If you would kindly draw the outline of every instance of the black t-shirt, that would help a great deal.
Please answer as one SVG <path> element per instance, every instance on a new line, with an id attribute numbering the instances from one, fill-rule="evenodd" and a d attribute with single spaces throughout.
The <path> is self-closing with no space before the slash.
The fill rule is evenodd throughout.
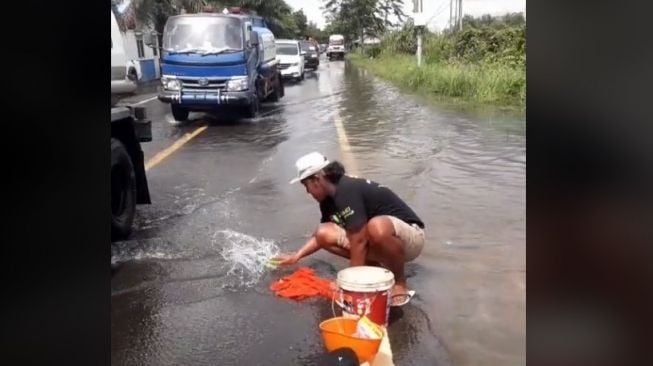
<path id="1" fill-rule="evenodd" d="M 320 209 L 322 214 L 321 223 L 333 222 L 346 229 L 357 230 L 375 216 L 388 215 L 396 217 L 409 224 L 416 224 L 424 228 L 423 222 L 406 203 L 387 187 L 366 179 L 343 176 L 336 186 L 336 192 L 334 197 L 329 197 L 320 203 Z"/>

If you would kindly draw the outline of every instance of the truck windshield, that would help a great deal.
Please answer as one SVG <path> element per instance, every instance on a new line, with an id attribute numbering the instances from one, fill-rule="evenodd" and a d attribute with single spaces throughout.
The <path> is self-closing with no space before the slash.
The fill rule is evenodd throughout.
<path id="1" fill-rule="evenodd" d="M 287 45 L 277 44 L 276 47 L 277 47 L 276 52 L 277 54 L 282 55 L 298 55 L 298 49 L 296 45 Z"/>
<path id="2" fill-rule="evenodd" d="M 243 49 L 243 31 L 238 19 L 223 17 L 201 17 L 193 16 L 191 17 L 181 17 L 169 19 L 164 29 L 163 40 L 163 47 L 166 51 L 173 52 L 205 52 L 214 53 L 232 51 L 238 51 Z"/>
<path id="3" fill-rule="evenodd" d="M 330 45 L 342 45 L 344 44 L 344 40 L 342 39 L 330 39 L 329 42 Z"/>

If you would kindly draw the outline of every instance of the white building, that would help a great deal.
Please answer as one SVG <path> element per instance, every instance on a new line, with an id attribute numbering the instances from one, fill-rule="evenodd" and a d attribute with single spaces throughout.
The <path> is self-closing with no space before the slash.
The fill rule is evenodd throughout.
<path id="1" fill-rule="evenodd" d="M 128 59 L 132 60 L 138 76 L 138 81 L 148 81 L 160 78 L 160 64 L 158 38 L 155 36 L 151 37 L 153 42 L 151 46 L 144 45 L 143 32 L 151 32 L 151 30 L 136 31 L 134 30 L 128 30 L 122 34 L 125 47 L 125 51 Z"/>
<path id="2" fill-rule="evenodd" d="M 143 26 L 139 27 L 141 29 L 136 29 L 136 23 L 134 19 L 131 5 L 119 9 L 121 12 L 116 16 L 121 32 L 127 58 L 131 61 L 131 65 L 136 73 L 139 81 L 143 82 L 160 79 L 160 50 L 158 40 L 152 28 Z M 152 34 L 151 39 L 153 43 L 149 46 L 145 44 L 144 39 L 147 38 L 147 33 Z"/>

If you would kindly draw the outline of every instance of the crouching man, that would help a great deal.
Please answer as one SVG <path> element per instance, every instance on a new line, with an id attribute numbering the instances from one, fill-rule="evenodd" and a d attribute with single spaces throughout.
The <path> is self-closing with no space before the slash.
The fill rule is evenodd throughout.
<path id="1" fill-rule="evenodd" d="M 415 291 L 409 291 L 404 271 L 404 264 L 415 259 L 422 251 L 425 239 L 423 222 L 406 203 L 387 187 L 369 180 L 347 176 L 343 165 L 336 161 L 331 162 L 320 153 L 314 152 L 299 158 L 296 163 L 298 175 L 291 183 L 301 182 L 307 191 L 319 204 L 321 215 L 321 222 L 310 239 L 296 253 L 280 255 L 276 258 L 283 265 L 295 264 L 301 259 L 323 249 L 350 260 L 350 266 L 371 265 L 382 266 L 393 272 L 396 284 L 392 290 L 392 306 L 402 306 L 409 302 Z"/>

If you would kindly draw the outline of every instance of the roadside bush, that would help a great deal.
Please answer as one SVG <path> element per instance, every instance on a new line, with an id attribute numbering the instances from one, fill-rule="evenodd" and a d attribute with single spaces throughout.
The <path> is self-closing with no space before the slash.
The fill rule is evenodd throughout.
<path id="1" fill-rule="evenodd" d="M 423 52 L 425 63 L 432 64 L 439 63 L 448 60 L 451 56 L 453 52 L 453 46 L 451 41 L 445 37 L 433 34 L 426 34 L 423 40 Z"/>
<path id="2" fill-rule="evenodd" d="M 371 45 L 373 46 L 369 46 L 364 49 L 364 52 L 367 57 L 374 58 L 378 57 L 381 54 L 382 50 L 381 46 L 379 45 Z"/>
<path id="3" fill-rule="evenodd" d="M 526 55 L 526 26 L 523 17 L 512 15 L 497 19 L 487 16 L 471 22 L 469 17 L 462 32 L 428 33 L 423 34 L 423 67 L 416 67 L 415 56 L 417 47 L 414 27 L 409 22 L 400 30 L 386 34 L 380 44 L 367 48 L 364 55 L 352 55 L 352 59 L 382 77 L 405 87 L 430 93 L 489 103 L 520 103 L 523 107 L 526 96 L 526 75 L 525 71 Z"/>
<path id="4" fill-rule="evenodd" d="M 408 22 L 401 30 L 389 33 L 383 39 L 380 46 L 385 52 L 394 53 L 415 54 L 417 49 L 417 44 L 415 34 L 415 28 Z"/>

